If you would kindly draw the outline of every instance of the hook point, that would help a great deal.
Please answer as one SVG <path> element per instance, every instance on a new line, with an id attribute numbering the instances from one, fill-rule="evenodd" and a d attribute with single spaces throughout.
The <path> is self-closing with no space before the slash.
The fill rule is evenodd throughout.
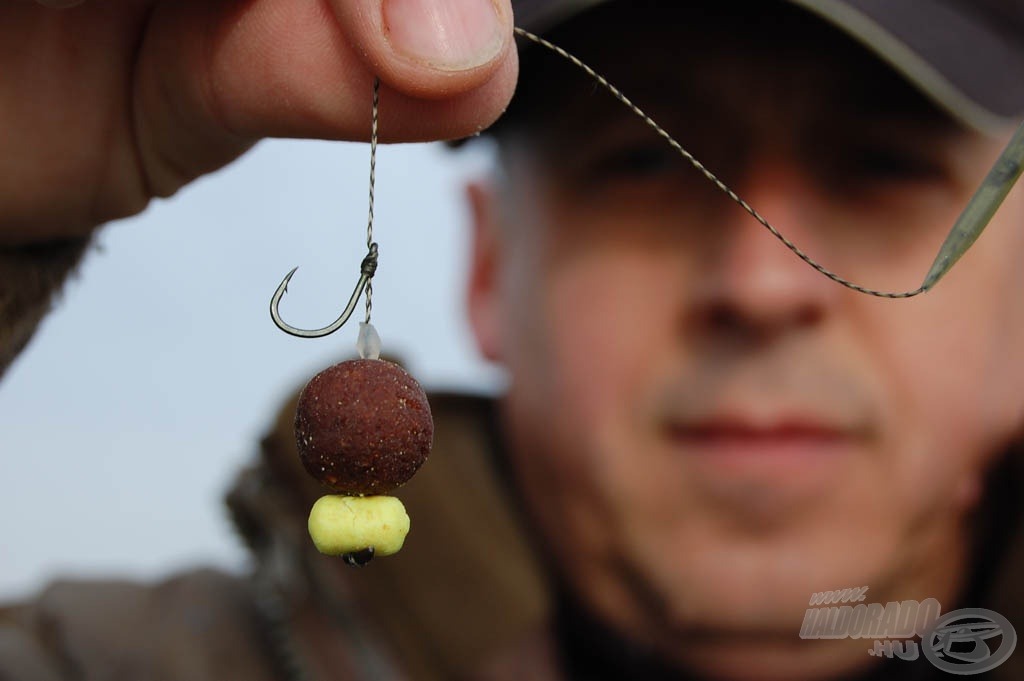
<path id="1" fill-rule="evenodd" d="M 298 268 L 298 265 L 289 271 L 285 277 L 282 283 L 282 293 L 286 293 L 288 289 L 288 285 L 293 276 L 296 272 Z"/>

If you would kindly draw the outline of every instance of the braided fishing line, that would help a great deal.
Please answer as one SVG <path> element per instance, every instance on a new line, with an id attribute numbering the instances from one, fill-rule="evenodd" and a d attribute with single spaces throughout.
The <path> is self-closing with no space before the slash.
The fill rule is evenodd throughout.
<path id="1" fill-rule="evenodd" d="M 717 188 L 763 226 L 799 258 L 830 280 L 855 291 L 872 296 L 891 299 L 911 298 L 931 289 L 965 253 L 983 231 L 1002 202 L 1024 171 L 1024 122 L 1020 125 L 949 232 L 921 286 L 916 289 L 900 292 L 887 292 L 861 286 L 831 271 L 809 256 L 786 237 L 769 221 L 712 172 L 628 97 L 604 77 L 573 54 L 547 40 L 519 27 L 514 27 L 515 34 L 556 53 L 584 72 L 636 115 L 660 137 Z"/>

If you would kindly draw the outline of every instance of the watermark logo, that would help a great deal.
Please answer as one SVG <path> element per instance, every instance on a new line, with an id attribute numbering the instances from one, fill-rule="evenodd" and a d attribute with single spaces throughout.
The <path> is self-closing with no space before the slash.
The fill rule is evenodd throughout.
<path id="1" fill-rule="evenodd" d="M 1015 649 L 1017 639 L 1015 630 L 1007 619 L 994 611 L 977 608 L 960 609 L 942 615 L 940 603 L 935 599 L 894 601 L 886 603 L 865 603 L 868 586 L 816 593 L 811 596 L 800 631 L 801 639 L 873 639 L 873 645 L 867 651 L 871 656 L 913 661 L 922 655 L 938 669 L 956 675 L 973 675 L 994 669 L 1009 657 Z"/>
<path id="2" fill-rule="evenodd" d="M 868 586 L 838 591 L 815 593 L 810 600 L 810 606 L 833 605 L 807 608 L 799 636 L 804 639 L 841 639 L 845 638 L 862 639 L 902 639 L 919 638 L 929 631 L 941 613 L 941 607 L 937 599 L 927 599 L 923 601 L 909 600 L 884 604 L 859 602 L 855 605 L 834 605 L 838 603 L 850 603 L 865 600 Z"/>
<path id="3" fill-rule="evenodd" d="M 959 675 L 973 675 L 994 669 L 1007 659 L 1015 649 L 1017 638 L 1015 630 L 1007 618 L 993 611 L 980 608 L 965 608 L 949 612 L 937 620 L 933 629 L 922 638 L 922 645 L 925 657 L 940 670 Z"/>

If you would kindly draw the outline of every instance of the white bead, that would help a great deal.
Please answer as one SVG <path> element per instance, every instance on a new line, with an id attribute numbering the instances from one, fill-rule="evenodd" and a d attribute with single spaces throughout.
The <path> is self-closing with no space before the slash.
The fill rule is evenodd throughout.
<path id="1" fill-rule="evenodd" d="M 381 348 L 381 340 L 379 335 L 374 327 L 371 323 L 364 322 L 360 322 L 360 328 L 356 345 L 359 356 L 363 359 L 379 359 Z"/>

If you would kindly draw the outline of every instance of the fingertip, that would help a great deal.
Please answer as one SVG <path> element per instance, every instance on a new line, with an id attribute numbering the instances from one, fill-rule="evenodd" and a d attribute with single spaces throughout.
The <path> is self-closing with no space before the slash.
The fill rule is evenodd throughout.
<path id="1" fill-rule="evenodd" d="M 393 89 L 410 96 L 423 99 L 445 99 L 462 95 L 483 86 L 508 67 L 514 48 L 512 14 L 509 0 L 359 0 L 352 2 L 332 1 L 342 29 L 367 63 L 367 67 Z"/>
<path id="2" fill-rule="evenodd" d="M 410 96 L 386 86 L 381 94 L 380 139 L 386 142 L 420 142 L 463 139 L 477 135 L 489 127 L 504 113 L 515 90 L 518 72 L 518 55 L 513 49 L 496 67 L 495 72 L 489 81 L 466 93 L 441 99 Z"/>
<path id="3" fill-rule="evenodd" d="M 472 70 L 486 65 L 495 59 L 502 49 L 507 33 L 501 19 L 499 7 L 491 0 L 382 0 L 381 7 L 383 37 L 396 54 L 434 69 L 446 72 L 460 72 Z"/>

